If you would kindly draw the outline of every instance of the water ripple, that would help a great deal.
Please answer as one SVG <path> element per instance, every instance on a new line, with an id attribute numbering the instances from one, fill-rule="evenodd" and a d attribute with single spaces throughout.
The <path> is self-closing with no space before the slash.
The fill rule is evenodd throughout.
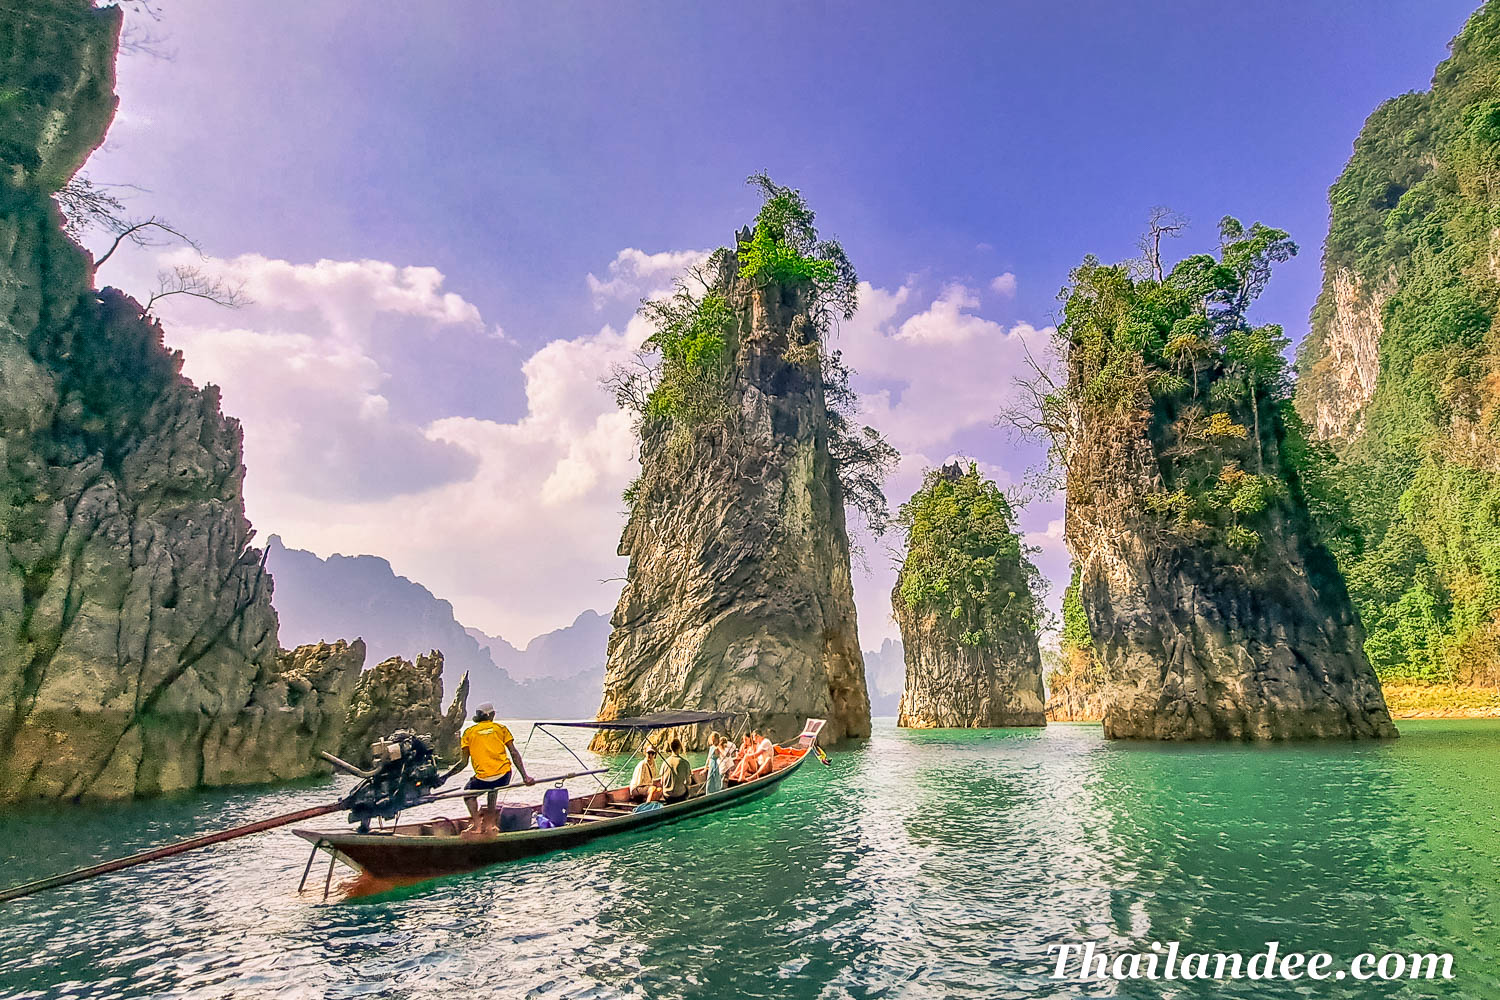
<path id="1" fill-rule="evenodd" d="M 1144 950 L 1151 941 L 1181 940 L 1196 950 L 1258 952 L 1269 939 L 1303 951 L 1454 951 L 1458 977 L 1441 996 L 1500 997 L 1495 960 L 1500 944 L 1499 724 L 1408 723 L 1396 745 L 1317 747 L 1161 747 L 1104 743 L 1096 726 L 1055 725 L 1043 731 L 901 732 L 884 723 L 867 746 L 798 773 L 770 800 L 562 855 L 393 891 L 371 899 L 321 904 L 321 864 L 301 897 L 294 892 L 306 855 L 285 832 L 249 839 L 5 906 L 0 912 L 0 996 L 20 998 L 431 998 L 475 994 L 546 998 L 899 998 L 1196 997 L 1181 984 L 1087 986 L 1050 980 L 1049 947 L 1087 939 L 1108 950 Z M 247 791 L 92 810 L 47 810 L 0 818 L 3 881 L 16 881 L 331 798 L 342 786 L 326 781 L 271 792 Z M 1305 984 L 1224 983 L 1211 996 L 1314 996 Z M 1370 988 L 1328 983 L 1316 996 L 1370 996 Z M 1400 983 L 1380 985 L 1381 997 L 1419 997 L 1430 993 Z"/>

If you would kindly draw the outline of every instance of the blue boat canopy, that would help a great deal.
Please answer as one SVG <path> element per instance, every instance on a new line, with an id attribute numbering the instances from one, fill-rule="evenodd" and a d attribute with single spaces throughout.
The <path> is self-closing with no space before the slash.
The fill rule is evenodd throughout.
<path id="1" fill-rule="evenodd" d="M 680 710 L 652 713 L 636 717 L 624 717 L 607 720 L 560 721 L 537 722 L 536 726 L 550 726 L 584 728 L 604 730 L 625 730 L 646 731 L 699 724 L 734 718 L 736 713 Z"/>

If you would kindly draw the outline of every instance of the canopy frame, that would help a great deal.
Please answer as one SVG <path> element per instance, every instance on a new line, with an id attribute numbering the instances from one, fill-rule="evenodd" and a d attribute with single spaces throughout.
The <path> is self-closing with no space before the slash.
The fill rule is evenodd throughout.
<path id="1" fill-rule="evenodd" d="M 534 728 L 551 726 L 603 730 L 651 732 L 656 730 L 703 724 L 734 718 L 738 713 L 683 710 L 670 710 L 633 717 L 625 717 L 608 720 L 548 721 L 534 723 Z"/>

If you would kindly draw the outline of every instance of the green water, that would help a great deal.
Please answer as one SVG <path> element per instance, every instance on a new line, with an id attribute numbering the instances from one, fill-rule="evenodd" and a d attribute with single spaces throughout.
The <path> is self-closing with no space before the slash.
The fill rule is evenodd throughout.
<path id="1" fill-rule="evenodd" d="M 306 853 L 291 835 L 277 832 L 0 907 L 0 995 L 7 997 L 951 997 L 1500 997 L 1500 723 L 1408 721 L 1392 745 L 1260 747 L 1109 745 L 1095 726 L 1055 725 L 1043 731 L 905 732 L 882 720 L 869 744 L 800 770 L 769 800 L 576 852 L 427 884 L 371 901 L 320 903 L 320 891 L 295 894 Z M 1081 985 L 1053 980 L 1049 945 L 1087 941 L 1114 952 L 1174 940 L 1196 950 L 1257 952 L 1274 939 L 1285 949 L 1329 951 L 1344 961 L 1362 952 L 1453 952 L 1455 979 L 1443 983 L 1376 982 Z M 176 837 L 328 799 L 333 783 L 267 792 L 245 792 L 87 811 L 50 811 L 0 818 L 0 882 L 18 881 Z M 533 745 L 533 772 L 560 757 Z"/>

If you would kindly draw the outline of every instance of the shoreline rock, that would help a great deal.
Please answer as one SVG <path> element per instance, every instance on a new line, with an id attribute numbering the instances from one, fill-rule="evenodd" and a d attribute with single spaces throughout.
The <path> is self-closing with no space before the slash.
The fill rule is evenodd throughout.
<path id="1" fill-rule="evenodd" d="M 406 729 L 431 737 L 439 757 L 449 760 L 454 759 L 464 718 L 469 676 L 464 673 L 449 709 L 443 710 L 443 653 L 434 650 L 409 661 L 395 655 L 360 674 L 349 702 L 340 741 L 339 756 L 361 767 L 370 765 L 370 745 L 398 730 Z"/>
<path id="2" fill-rule="evenodd" d="M 0 801 L 114 799 L 306 776 L 326 769 L 315 755 L 339 711 L 340 671 L 316 681 L 287 675 L 279 652 L 271 583 L 244 512 L 240 425 L 222 414 L 216 387 L 196 387 L 182 375 L 182 355 L 164 347 L 162 328 L 130 297 L 114 289 L 95 290 L 92 260 L 65 235 L 53 198 L 103 138 L 114 112 L 114 55 L 122 12 L 80 0 L 35 0 L 8 13 L 21 21 L 6 33 L 0 63 L 0 240 L 0 650 Z"/>

